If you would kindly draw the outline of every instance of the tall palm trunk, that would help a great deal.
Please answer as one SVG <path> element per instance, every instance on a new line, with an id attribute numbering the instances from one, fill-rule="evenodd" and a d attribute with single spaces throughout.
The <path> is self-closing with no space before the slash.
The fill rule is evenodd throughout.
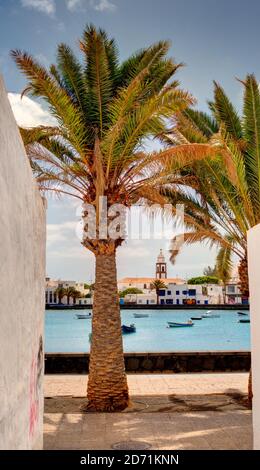
<path id="1" fill-rule="evenodd" d="M 238 269 L 239 277 L 239 285 L 241 293 L 244 297 L 249 298 L 249 288 L 248 269 L 248 262 L 246 254 L 243 259 L 240 261 Z"/>
<path id="2" fill-rule="evenodd" d="M 239 278 L 239 285 L 241 293 L 244 297 L 249 298 L 249 288 L 248 267 L 248 262 L 246 254 L 245 257 L 241 260 L 238 268 Z M 248 399 L 251 404 L 253 396 L 252 383 L 252 369 L 250 368 L 248 384 Z"/>
<path id="3" fill-rule="evenodd" d="M 116 264 L 115 250 L 111 254 L 96 254 L 96 272 L 94 296 L 92 328 L 92 337 L 90 358 L 88 388 L 87 393 L 88 402 L 87 409 L 94 411 L 110 411 L 123 410 L 128 406 L 129 400 L 127 380 L 125 370 L 122 339 L 120 313 L 117 285 Z"/>

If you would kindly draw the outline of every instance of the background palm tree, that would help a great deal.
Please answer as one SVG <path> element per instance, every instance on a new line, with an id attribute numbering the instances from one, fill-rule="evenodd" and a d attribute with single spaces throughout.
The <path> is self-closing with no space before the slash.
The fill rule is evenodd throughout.
<path id="1" fill-rule="evenodd" d="M 160 279 L 155 279 L 151 284 L 150 286 L 151 290 L 155 290 L 156 291 L 157 299 L 157 306 L 159 303 L 159 293 L 161 289 L 166 289 L 167 287 L 164 282 Z"/>
<path id="2" fill-rule="evenodd" d="M 74 305 L 76 303 L 76 299 L 82 298 L 82 296 L 83 296 L 81 292 L 75 289 L 74 290 L 72 294 L 73 301 Z"/>
<path id="3" fill-rule="evenodd" d="M 242 83 L 244 90 L 242 115 L 240 116 L 220 85 L 214 83 L 214 101 L 209 104 L 211 115 L 189 109 L 179 114 L 175 121 L 174 129 L 161 138 L 169 144 L 180 145 L 181 149 L 185 143 L 191 152 L 196 156 L 198 148 L 200 156 L 204 153 L 205 158 L 199 161 L 195 159 L 193 164 L 179 171 L 182 178 L 179 185 L 167 190 L 169 200 L 173 203 L 182 201 L 185 206 L 185 223 L 188 230 L 184 235 L 184 243 L 189 244 L 199 242 L 205 242 L 219 247 L 219 252 L 217 258 L 217 265 L 223 282 L 230 277 L 232 265 L 235 259 L 240 260 L 238 269 L 240 289 L 244 298 L 249 298 L 249 292 L 247 254 L 247 231 L 260 222 L 260 98 L 259 85 L 254 75 L 248 75 Z M 179 251 L 179 247 L 173 246 L 171 259 L 174 260 Z M 249 397 L 251 398 L 251 384 L 249 384 Z M 211 156 L 208 147 L 208 143 L 211 148 Z"/>
<path id="4" fill-rule="evenodd" d="M 74 298 L 73 297 L 77 291 L 76 290 L 74 287 L 69 287 L 64 289 L 64 294 L 67 298 L 67 305 L 71 304 L 70 303 L 70 298 Z"/>
<path id="5" fill-rule="evenodd" d="M 55 291 L 55 293 L 58 297 L 58 301 L 60 305 L 62 302 L 62 298 L 65 296 L 66 292 L 64 288 L 63 287 L 58 287 Z"/>
<path id="6" fill-rule="evenodd" d="M 29 55 L 18 50 L 12 52 L 12 56 L 29 81 L 26 92 L 46 100 L 50 110 L 57 120 L 57 126 L 21 130 L 27 152 L 41 190 L 74 196 L 85 205 L 83 210 L 84 228 L 88 228 L 87 218 L 90 204 L 95 208 L 96 235 L 89 236 L 84 233 L 82 244 L 95 255 L 96 267 L 88 390 L 88 409 L 104 411 L 125 409 L 129 400 L 123 353 L 116 269 L 116 249 L 124 240 L 116 222 L 116 213 L 111 210 L 114 204 L 121 204 L 128 208 L 142 198 L 163 203 L 164 199 L 160 193 L 160 186 L 169 180 L 162 168 L 162 161 L 179 154 L 179 149 L 172 149 L 159 152 L 144 152 L 145 139 L 164 133 L 168 117 L 194 103 L 190 94 L 180 89 L 176 80 L 168 82 L 181 65 L 166 57 L 170 45 L 165 40 L 136 53 L 123 63 L 119 63 L 117 48 L 114 40 L 109 39 L 105 32 L 89 25 L 84 32 L 80 45 L 83 56 L 83 65 L 66 44 L 58 46 L 57 64 L 47 70 Z M 107 198 L 108 222 L 115 224 L 116 238 L 102 233 L 100 196 Z"/>

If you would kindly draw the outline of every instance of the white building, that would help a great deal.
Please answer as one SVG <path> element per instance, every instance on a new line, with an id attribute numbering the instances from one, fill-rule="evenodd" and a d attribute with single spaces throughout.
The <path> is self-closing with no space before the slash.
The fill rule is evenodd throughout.
<path id="1" fill-rule="evenodd" d="M 47 277 L 46 279 L 45 300 L 45 304 L 59 304 L 59 300 L 58 296 L 56 292 L 58 288 L 62 288 L 66 289 L 70 287 L 74 288 L 82 294 L 82 298 L 78 299 L 75 299 L 75 304 L 79 304 L 80 299 L 83 303 L 90 303 L 88 302 L 83 302 L 91 300 L 84 297 L 89 293 L 89 289 L 85 289 L 85 282 L 80 282 L 65 280 L 53 280 Z M 61 299 L 63 304 L 67 304 L 67 297 L 65 296 Z M 70 304 L 74 304 L 74 299 L 70 298 Z"/>
<path id="2" fill-rule="evenodd" d="M 239 287 L 237 278 L 232 278 L 227 285 L 223 287 L 225 298 L 225 303 L 228 304 L 239 304 L 243 302 L 242 296 Z"/>
<path id="3" fill-rule="evenodd" d="M 223 304 L 223 289 L 221 285 L 213 284 L 197 285 L 193 285 L 187 284 L 177 285 L 169 283 L 167 289 L 163 289 L 159 291 L 159 305 L 200 305 L 219 304 Z"/>
<path id="4" fill-rule="evenodd" d="M 126 295 L 124 299 L 124 303 L 129 304 L 148 305 L 146 304 L 152 305 L 156 305 L 157 301 L 157 297 L 155 293 L 145 293 L 143 294 L 130 294 Z"/>
<path id="5" fill-rule="evenodd" d="M 224 299 L 223 296 L 223 289 L 221 285 L 212 284 L 204 285 L 175 284 L 169 283 L 166 289 L 159 289 L 159 305 L 199 305 L 222 304 Z M 154 290 L 152 293 L 134 294 L 129 294 L 125 296 L 124 303 L 143 305 L 157 305 L 157 296 Z"/>

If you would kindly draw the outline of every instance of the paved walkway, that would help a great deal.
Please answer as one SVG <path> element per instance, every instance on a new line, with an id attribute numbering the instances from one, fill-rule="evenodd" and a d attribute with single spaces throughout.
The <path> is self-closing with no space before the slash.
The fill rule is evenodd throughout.
<path id="1" fill-rule="evenodd" d="M 251 412 L 245 406 L 245 396 L 247 388 L 247 374 L 233 374 L 226 374 L 129 375 L 128 380 L 131 397 L 133 402 L 131 408 L 122 413 L 80 413 L 80 405 L 84 402 L 87 380 L 87 376 L 67 375 L 50 375 L 45 377 L 45 449 L 111 449 L 114 444 L 123 441 L 143 441 L 151 445 L 151 449 L 252 449 Z"/>

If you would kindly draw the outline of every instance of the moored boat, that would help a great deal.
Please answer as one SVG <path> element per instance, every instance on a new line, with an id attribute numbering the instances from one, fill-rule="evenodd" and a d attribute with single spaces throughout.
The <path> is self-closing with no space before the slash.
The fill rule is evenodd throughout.
<path id="1" fill-rule="evenodd" d="M 190 320 L 186 321 L 188 322 L 166 322 L 168 323 L 168 327 L 172 328 L 175 327 L 190 327 L 194 325 L 194 323 Z"/>
<path id="2" fill-rule="evenodd" d="M 90 313 L 86 314 L 76 314 L 76 318 L 79 319 L 90 319 L 92 318 L 92 314 Z"/>
<path id="3" fill-rule="evenodd" d="M 202 320 L 202 316 L 198 316 L 200 317 L 191 317 L 191 320 L 197 320 L 195 321 L 199 320 Z"/>
<path id="4" fill-rule="evenodd" d="M 243 316 L 248 316 L 248 313 L 246 312 L 242 312 L 241 311 L 237 312 L 238 315 Z"/>
<path id="5" fill-rule="evenodd" d="M 136 318 L 145 318 L 149 317 L 149 314 L 141 313 L 135 313 L 132 315 Z"/>
<path id="6" fill-rule="evenodd" d="M 125 334 L 132 333 L 136 332 L 136 329 L 135 324 L 130 324 L 129 326 L 127 325 L 122 325 L 122 333 Z"/>
<path id="7" fill-rule="evenodd" d="M 210 311 L 205 312 L 207 313 L 202 314 L 202 318 L 220 318 L 220 315 L 218 314 L 211 313 L 213 312 L 209 310 Z"/>
<path id="8" fill-rule="evenodd" d="M 250 323 L 250 319 L 248 318 L 246 319 L 239 319 L 239 321 L 237 322 L 242 323 Z"/>

